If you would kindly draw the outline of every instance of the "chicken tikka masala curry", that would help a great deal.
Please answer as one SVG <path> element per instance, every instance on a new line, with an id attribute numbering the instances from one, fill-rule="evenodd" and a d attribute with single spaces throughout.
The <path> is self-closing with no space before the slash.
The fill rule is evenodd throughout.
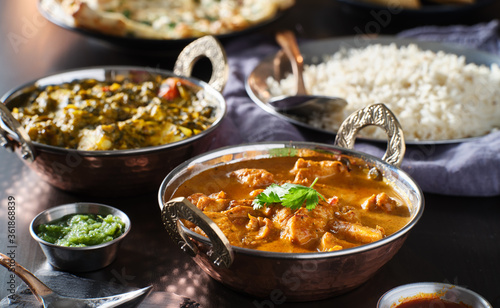
<path id="1" fill-rule="evenodd" d="M 218 225 L 233 246 L 276 252 L 298 253 L 334 251 L 358 246 L 379 240 L 398 231 L 410 221 L 410 212 L 408 203 L 402 195 L 398 193 L 377 169 L 368 167 L 362 163 L 358 164 L 344 157 L 338 160 L 318 158 L 274 157 L 218 166 L 200 173 L 183 183 L 175 193 L 174 197 L 184 196 L 200 209 Z M 200 234 L 205 235 L 201 229 L 188 221 L 183 221 L 187 227 Z"/>

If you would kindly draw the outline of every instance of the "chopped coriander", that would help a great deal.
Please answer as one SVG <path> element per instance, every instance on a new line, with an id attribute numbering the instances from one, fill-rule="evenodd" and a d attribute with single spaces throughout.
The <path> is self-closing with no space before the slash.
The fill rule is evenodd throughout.
<path id="1" fill-rule="evenodd" d="M 122 11 L 122 13 L 126 18 L 130 19 L 131 15 L 131 11 L 129 10 L 126 10 Z"/>
<path id="2" fill-rule="evenodd" d="M 312 187 L 314 186 L 318 179 L 317 177 L 310 187 L 297 184 L 285 183 L 281 185 L 273 184 L 269 186 L 254 199 L 252 203 L 254 209 L 257 209 L 274 204 L 279 203 L 286 207 L 293 209 L 299 209 L 305 203 L 306 209 L 311 210 L 315 208 L 319 202 L 319 198 L 320 198 L 326 201 L 324 197 Z"/>

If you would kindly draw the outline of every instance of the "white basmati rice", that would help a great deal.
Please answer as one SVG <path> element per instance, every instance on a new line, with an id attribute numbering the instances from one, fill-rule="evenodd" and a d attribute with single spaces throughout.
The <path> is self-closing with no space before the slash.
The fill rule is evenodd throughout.
<path id="1" fill-rule="evenodd" d="M 380 103 L 387 105 L 397 117 L 402 125 L 406 140 L 444 140 L 465 138 L 484 135 L 500 126 L 500 105 L 497 101 L 500 97 L 500 68 L 494 63 L 491 67 L 466 64 L 465 57 L 441 52 L 424 51 L 414 44 L 401 47 L 394 45 L 380 45 L 376 44 L 359 49 L 343 49 L 332 55 L 326 56 L 323 62 L 316 65 L 305 65 L 304 70 L 304 80 L 309 94 L 343 97 L 349 102 L 344 113 L 344 117 L 357 110 L 371 104 Z M 292 75 L 278 82 L 269 76 L 267 83 L 273 96 L 284 95 L 293 95 L 296 90 Z M 339 123 L 326 114 L 315 119 L 310 124 L 319 128 L 337 130 Z M 385 139 L 385 133 L 379 129 L 364 130 L 361 132 L 365 137 Z"/>

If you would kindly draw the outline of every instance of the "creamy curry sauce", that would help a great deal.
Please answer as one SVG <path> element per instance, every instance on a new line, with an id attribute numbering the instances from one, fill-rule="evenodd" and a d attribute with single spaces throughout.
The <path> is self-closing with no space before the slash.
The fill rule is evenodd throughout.
<path id="1" fill-rule="evenodd" d="M 407 200 L 401 195 L 379 174 L 375 176 L 363 165 L 357 165 L 354 161 L 346 162 L 345 158 L 339 161 L 321 159 L 317 160 L 292 157 L 281 157 L 240 162 L 216 167 L 203 172 L 186 181 L 175 193 L 174 197 L 185 196 L 218 225 L 227 237 L 231 245 L 267 251 L 297 253 L 340 250 L 374 242 L 398 231 L 410 221 L 410 213 Z M 294 211 L 275 202 L 257 210 L 251 205 L 254 198 L 272 183 L 281 184 L 288 182 L 310 187 L 315 178 L 319 178 L 314 187 L 327 201 L 321 200 L 313 210 L 307 210 L 304 206 Z M 190 222 L 185 221 L 186 226 L 203 235 L 203 231 Z"/>

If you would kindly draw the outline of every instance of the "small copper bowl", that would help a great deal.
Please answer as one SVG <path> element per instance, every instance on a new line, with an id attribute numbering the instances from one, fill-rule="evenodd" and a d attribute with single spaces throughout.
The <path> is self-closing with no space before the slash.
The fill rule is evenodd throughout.
<path id="1" fill-rule="evenodd" d="M 62 270 L 74 272 L 85 272 L 98 270 L 109 265 L 116 259 L 119 247 L 121 242 L 129 232 L 131 228 L 131 223 L 129 217 L 123 212 L 113 207 L 101 204 L 93 203 L 82 203 L 73 203 L 57 206 L 44 211 L 37 215 L 32 221 L 30 225 L 30 234 L 39 244 L 51 265 Z M 35 229 L 42 224 L 46 224 L 70 214 L 91 214 L 105 216 L 109 214 L 119 217 L 125 223 L 125 230 L 120 236 L 108 242 L 97 245 L 84 247 L 66 247 L 50 243 L 37 236 Z"/>
<path id="2" fill-rule="evenodd" d="M 1 98 L 5 105 L 0 104 L 0 144 L 11 150 L 18 149 L 17 153 L 22 157 L 24 162 L 44 180 L 62 190 L 93 195 L 119 196 L 140 194 L 157 189 L 165 175 L 179 164 L 196 155 L 207 151 L 217 137 L 220 124 L 226 113 L 226 103 L 221 93 L 228 76 L 227 59 L 221 45 L 212 37 L 207 36 L 193 42 L 180 53 L 173 72 L 153 68 L 117 66 L 100 67 L 71 70 L 36 80 L 11 91 Z M 97 151 L 83 151 L 52 146 L 30 141 L 26 132 L 10 113 L 11 109 L 30 102 L 29 97 L 37 88 L 73 81 L 79 79 L 93 78 L 102 81 L 111 81 L 124 77 L 139 81 L 149 80 L 158 75 L 164 77 L 175 76 L 185 79 L 200 87 L 205 101 L 216 109 L 216 119 L 210 127 L 201 133 L 180 141 L 163 145 L 129 150 Z M 211 60 L 213 71 L 209 83 L 188 77 L 195 62 L 204 55 Z"/>
<path id="3" fill-rule="evenodd" d="M 167 175 L 160 188 L 158 198 L 164 224 L 171 238 L 212 278 L 233 289 L 261 298 L 278 297 L 287 301 L 308 301 L 322 299 L 344 293 L 359 286 L 371 277 L 394 256 L 403 244 L 409 233 L 423 214 L 424 204 L 423 194 L 417 184 L 405 172 L 398 168 L 404 153 L 404 139 L 398 123 L 389 110 L 382 105 L 373 105 L 357 112 L 346 120 L 339 131 L 336 142 L 341 146 L 302 142 L 283 142 L 259 143 L 228 147 L 207 153 L 192 159 L 179 166 Z M 318 152 L 323 158 L 330 153 L 334 158 L 340 156 L 366 163 L 369 167 L 376 167 L 401 195 L 405 196 L 409 202 L 411 218 L 407 225 L 397 232 L 379 241 L 353 248 L 331 252 L 311 253 L 281 253 L 255 250 L 232 246 L 219 228 L 208 217 L 185 198 L 171 199 L 178 187 L 191 177 L 205 170 L 225 164 L 241 161 L 247 161 L 276 156 L 310 157 L 312 152 Z M 353 146 L 354 137 L 360 128 L 366 125 L 385 122 L 390 141 L 384 160 L 346 148 Z M 193 232 L 183 226 L 180 219 L 186 219 L 194 223 L 207 234 L 208 238 Z"/>
<path id="4" fill-rule="evenodd" d="M 452 303 L 462 303 L 471 307 L 478 308 L 492 308 L 491 304 L 486 301 L 482 296 L 468 289 L 458 286 L 450 284 L 431 282 L 419 282 L 400 286 L 393 289 L 384 294 L 379 300 L 377 304 L 377 308 L 394 308 L 406 299 L 425 298 L 439 298 Z M 437 302 L 434 307 L 441 307 Z"/>

